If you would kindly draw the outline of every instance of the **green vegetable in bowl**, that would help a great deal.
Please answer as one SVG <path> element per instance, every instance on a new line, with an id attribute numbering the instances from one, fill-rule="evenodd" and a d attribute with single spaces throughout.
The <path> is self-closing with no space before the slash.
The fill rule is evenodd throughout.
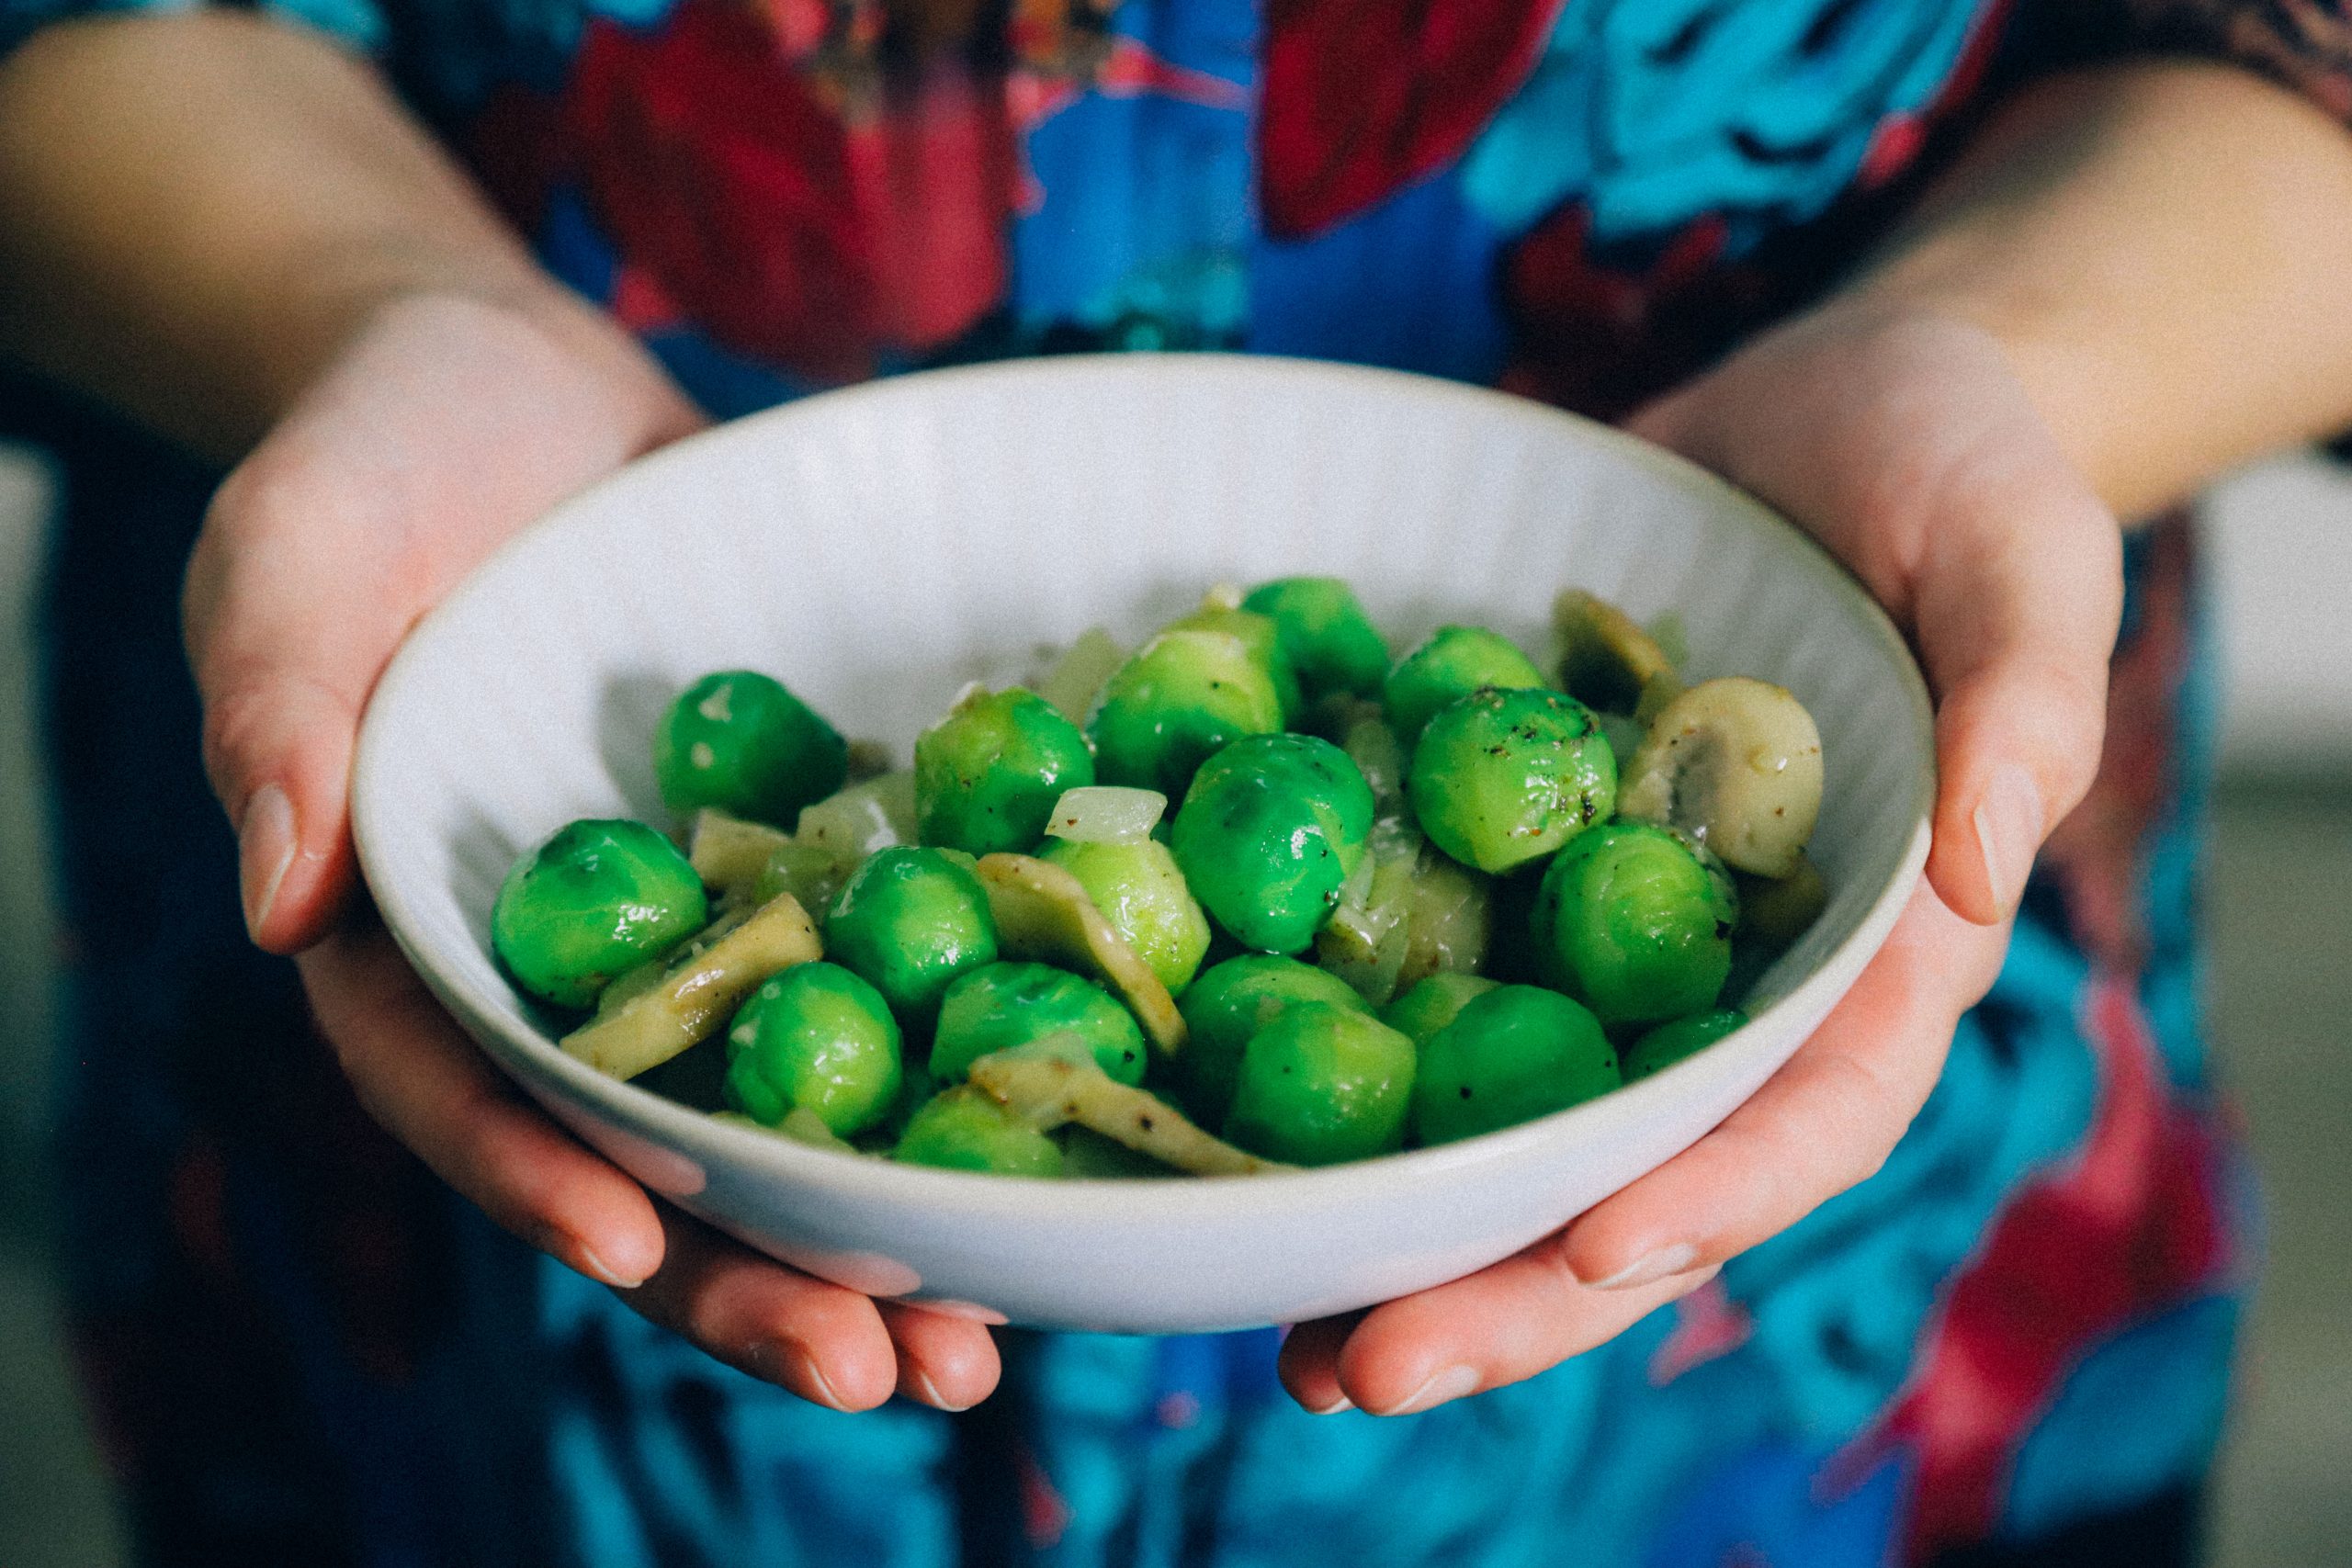
<path id="1" fill-rule="evenodd" d="M 1338 578 L 1294 577 L 1269 581 L 1254 590 L 1242 601 L 1244 609 L 1271 617 L 1306 698 L 1311 702 L 1339 691 L 1368 698 L 1377 698 L 1389 668 L 1389 649 L 1351 589 Z"/>
<path id="2" fill-rule="evenodd" d="M 1211 754 L 1237 739 L 1282 730 L 1284 716 L 1276 689 L 1263 666 L 1242 639 L 1228 632 L 1196 628 L 1163 631 L 1112 674 L 1088 728 L 1097 750 L 1097 776 L 1106 784 L 1156 789 L 1174 799 L 1182 795 L 1196 770 Z"/>
<path id="3" fill-rule="evenodd" d="M 1104 1073 L 1125 1084 L 1140 1083 L 1145 1070 L 1145 1042 L 1135 1018 L 1115 998 L 1084 978 L 1040 963 L 999 963 L 969 971 L 954 981 L 943 996 L 928 1067 L 933 1077 L 946 1083 L 961 1081 L 978 1057 L 1058 1034 L 1088 1048 Z"/>
<path id="4" fill-rule="evenodd" d="M 1274 691 L 1285 724 L 1294 723 L 1305 709 L 1305 699 L 1299 679 L 1272 617 L 1239 607 L 1238 592 L 1230 589 L 1212 593 L 1200 609 L 1170 624 L 1165 630 L 1197 630 L 1224 633 L 1238 638 L 1265 674 Z"/>
<path id="5" fill-rule="evenodd" d="M 1211 939 L 1208 920 L 1167 846 L 1148 838 L 1125 842 L 1052 840 L 1039 857 L 1070 873 L 1086 891 L 1092 903 L 1173 997 L 1181 994 L 1195 975 Z"/>
<path id="6" fill-rule="evenodd" d="M 1043 834 L 1055 804 L 1065 790 L 1093 784 L 1095 762 L 1081 730 L 1043 699 L 1016 686 L 999 693 L 974 692 L 917 740 L 914 750 L 914 784 L 920 835 L 924 843 L 961 850 L 975 855 L 1029 849 Z"/>
<path id="7" fill-rule="evenodd" d="M 819 962 L 797 965 L 762 983 L 738 1011 L 727 1035 L 726 1096 L 730 1105 L 763 1126 L 778 1127 L 796 1108 L 814 1113 L 835 1136 L 846 1138 L 881 1122 L 899 1091 L 902 1070 L 900 1030 L 879 990 L 837 964 Z"/>
<path id="8" fill-rule="evenodd" d="M 904 1024 L 927 1027 L 946 987 L 961 974 L 997 961 L 998 941 L 988 897 L 973 872 L 942 850 L 899 846 L 878 851 L 862 863 L 837 895 L 823 929 L 829 957 L 875 985 Z"/>
<path id="9" fill-rule="evenodd" d="M 1655 1023 L 1713 1007 L 1731 968 L 1731 939 L 1737 917 L 1737 897 L 1727 873 L 1688 839 L 1653 825 L 1620 823 L 1590 829 L 1569 843 L 1545 871 L 1531 918 L 1536 960 L 1545 980 L 1586 1003 L 1609 1025 Z"/>
<path id="10" fill-rule="evenodd" d="M 1253 953 L 1227 960 L 1203 972 L 1184 994 L 1180 1006 L 1190 1032 L 1185 1048 L 1177 1060 L 1184 1083 L 1184 1099 L 1196 1119 L 1210 1126 L 1221 1124 L 1230 1105 L 1242 1055 L 1252 1036 L 1283 1012 L 1301 1004 L 1322 1003 L 1368 1013 L 1370 1008 L 1352 987 L 1329 972 L 1288 957 Z"/>
<path id="11" fill-rule="evenodd" d="M 1611 814 L 1616 798 L 1615 760 L 1589 709 L 1565 694 L 1540 689 L 1483 689 L 1444 706 L 1430 720 L 1413 751 L 1407 794 L 1425 832 L 1446 854 L 1486 872 L 1500 873 L 1542 857 Z"/>
<path id="12" fill-rule="evenodd" d="M 1471 998 L 1447 1024 L 1423 1043 L 1413 1097 L 1413 1129 L 1425 1145 L 1446 1143 L 1507 1127 L 1583 1102 L 1619 1086 L 1619 1063 L 1592 1011 L 1574 1000 L 1544 987 L 1512 984 Z"/>
<path id="13" fill-rule="evenodd" d="M 1413 1038 L 1417 1044 L 1426 1045 L 1433 1035 L 1447 1026 L 1471 1000 L 1496 989 L 1499 982 L 1476 975 L 1443 972 L 1427 977 L 1381 1010 L 1382 1021 Z"/>
<path id="14" fill-rule="evenodd" d="M 1516 689 L 1545 686 L 1545 679 L 1516 645 L 1494 631 L 1476 626 L 1444 626 L 1407 654 L 1387 676 L 1382 696 L 1387 717 L 1402 743 L 1410 750 L 1430 719 L 1442 707 L 1482 688 Z"/>
<path id="15" fill-rule="evenodd" d="M 950 1089 L 927 1101 L 914 1111 L 891 1155 L 899 1162 L 1001 1175 L 1053 1178 L 1062 1174 L 1063 1151 L 1046 1134 L 978 1089 L 967 1085 Z"/>
<path id="16" fill-rule="evenodd" d="M 1372 792 L 1344 751 L 1326 741 L 1299 735 L 1267 735 L 1236 741 L 1204 763 L 1176 816 L 1172 835 L 1173 855 L 1194 896 L 1218 924 L 1245 946 L 1267 952 L 1295 953 L 1306 947 L 1340 901 L 1340 889 L 1364 855 L 1374 815 Z"/>
<path id="17" fill-rule="evenodd" d="M 1677 1019 L 1649 1030 L 1629 1044 L 1620 1055 L 1624 1081 L 1631 1084 L 1695 1055 L 1747 1022 L 1747 1013 L 1736 1009 L 1720 1009 Z"/>
<path id="18" fill-rule="evenodd" d="M 585 819 L 565 826 L 511 868 L 497 895 L 492 917 L 492 950 L 508 975 L 531 995 L 564 1007 L 585 1009 L 614 976 L 665 953 L 699 931 L 708 919 L 708 905 L 701 880 L 687 859 L 664 837 L 641 822 L 619 819 Z"/>
<path id="19" fill-rule="evenodd" d="M 1226 1134 L 1238 1146 L 1288 1163 L 1317 1166 L 1368 1157 L 1400 1148 L 1412 1092 L 1417 1054 L 1412 1040 L 1358 1008 L 1311 1001 L 1288 1009 L 1254 1034 L 1243 1053 Z"/>
<path id="20" fill-rule="evenodd" d="M 707 807 L 788 829 L 803 807 L 842 788 L 848 771 L 848 744 L 834 728 L 775 679 L 753 671 L 731 671 L 707 674 L 689 686 L 670 707 L 655 734 L 655 772 L 664 803 L 681 815 Z"/>

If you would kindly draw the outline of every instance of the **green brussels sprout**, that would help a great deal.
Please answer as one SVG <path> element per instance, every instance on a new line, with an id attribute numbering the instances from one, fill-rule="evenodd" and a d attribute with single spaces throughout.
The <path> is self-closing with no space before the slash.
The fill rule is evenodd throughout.
<path id="1" fill-rule="evenodd" d="M 1636 1082 L 1700 1052 L 1746 1024 L 1748 1016 L 1736 1009 L 1721 1009 L 1676 1019 L 1651 1029 L 1631 1043 L 1620 1055 L 1625 1082 Z"/>
<path id="2" fill-rule="evenodd" d="M 1335 692 L 1349 692 L 1366 698 L 1378 698 L 1391 660 L 1386 644 L 1347 584 L 1335 577 L 1292 577 L 1262 583 L 1243 600 L 1243 608 L 1271 617 L 1306 698 L 1311 702 Z"/>
<path id="3" fill-rule="evenodd" d="M 1311 1001 L 1285 1010 L 1251 1037 L 1242 1057 L 1225 1136 L 1238 1145 L 1267 1157 L 1302 1165 L 1329 1165 L 1392 1152 L 1401 1146 L 1416 1067 L 1414 1042 L 1361 1009 Z"/>
<path id="4" fill-rule="evenodd" d="M 1363 858 L 1374 815 L 1373 796 L 1359 770 L 1340 748 L 1311 737 L 1286 734 L 1253 737 L 1232 743 L 1203 764 L 1176 817 L 1171 838 L 1174 857 L 1195 897 L 1229 934 L 1249 948 L 1294 953 L 1307 947 L 1339 902 L 1342 886 Z"/>
<path id="5" fill-rule="evenodd" d="M 1152 839 L 1123 842 L 1052 840 L 1039 857 L 1069 872 L 1086 891 L 1091 901 L 1174 998 L 1193 980 L 1211 937 L 1207 918 L 1192 894 L 1168 847 Z"/>
<path id="6" fill-rule="evenodd" d="M 1413 1127 L 1424 1145 L 1446 1143 L 1507 1127 L 1583 1102 L 1620 1086 L 1618 1061 L 1592 1011 L 1555 991 L 1531 986 L 1504 986 L 1470 999 L 1447 1024 L 1423 1043 L 1413 1095 Z"/>
<path id="7" fill-rule="evenodd" d="M 663 836 L 644 823 L 622 819 L 583 819 L 562 828 L 511 868 L 497 895 L 492 917 L 492 951 L 508 974 L 526 992 L 568 1008 L 586 1008 L 613 977 L 661 955 L 698 932 L 709 919 L 707 894 L 690 862 Z"/>
<path id="8" fill-rule="evenodd" d="M 1605 1024 L 1651 1024 L 1713 1009 L 1730 970 L 1737 897 L 1728 874 L 1692 842 L 1670 830 L 1645 824 L 1614 823 L 1584 832 L 1559 852 L 1542 878 L 1530 923 L 1540 977 L 1588 1004 Z"/>
<path id="9" fill-rule="evenodd" d="M 1216 750 L 1242 737 L 1280 731 L 1284 721 L 1279 696 L 1264 669 L 1241 639 L 1227 632 L 1181 628 L 1161 633 L 1114 671 L 1088 728 L 1097 750 L 1097 776 L 1105 784 L 1156 789 L 1172 798 L 1181 797 L 1199 765 Z"/>
<path id="10" fill-rule="evenodd" d="M 901 1163 L 1001 1175 L 1056 1179 L 1063 1170 L 1063 1151 L 1051 1138 L 976 1088 L 965 1084 L 935 1095 L 914 1111 L 891 1155 Z"/>
<path id="11" fill-rule="evenodd" d="M 834 963 L 812 962 L 790 968 L 763 982 L 738 1010 L 727 1034 L 726 1097 L 730 1105 L 763 1126 L 777 1127 L 795 1108 L 811 1111 L 838 1137 L 845 1138 L 873 1126 L 888 1114 L 901 1088 L 901 1032 L 882 995 L 867 982 Z"/>
<path id="12" fill-rule="evenodd" d="M 1285 725 L 1295 722 L 1306 706 L 1302 687 L 1273 619 L 1247 609 L 1211 604 L 1172 623 L 1164 630 L 1199 630 L 1229 635 L 1240 640 L 1267 676 L 1275 693 Z"/>
<path id="13" fill-rule="evenodd" d="M 670 707 L 656 732 L 653 761 L 664 805 L 682 815 L 706 807 L 790 829 L 801 808 L 842 788 L 848 767 L 847 743 L 835 729 L 779 682 L 755 671 L 732 671 L 709 673 L 689 686 Z"/>
<path id="14" fill-rule="evenodd" d="M 1480 870 L 1498 874 L 1551 852 L 1613 810 L 1616 783 L 1615 760 L 1589 709 L 1562 694 L 1539 689 L 1484 690 L 1452 703 L 1431 718 L 1412 752 L 1407 795 L 1424 831 L 1447 855 Z"/>
<path id="15" fill-rule="evenodd" d="M 918 739 L 914 750 L 914 780 L 920 835 L 924 843 L 957 849 L 977 855 L 1029 850 L 1042 835 L 1054 805 L 1066 789 L 1092 784 L 1095 762 L 1081 730 L 1041 698 L 1018 686 L 997 694 L 976 693 Z"/>
<path id="16" fill-rule="evenodd" d="M 895 847 L 879 850 L 862 863 L 834 898 L 823 932 L 829 957 L 876 986 L 905 1026 L 927 1028 L 947 987 L 961 974 L 997 961 L 997 937 L 988 897 L 977 876 L 948 852 L 928 848 Z"/>
<path id="17" fill-rule="evenodd" d="M 1205 1127 L 1221 1126 L 1230 1105 L 1242 1055 L 1251 1037 L 1288 1009 L 1310 1002 L 1369 1012 L 1369 1006 L 1351 986 L 1329 973 L 1289 957 L 1251 953 L 1226 960 L 1202 973 L 1179 1001 L 1189 1036 L 1176 1058 L 1188 1113 Z"/>
<path id="18" fill-rule="evenodd" d="M 1390 1003 L 1380 1014 L 1384 1022 L 1412 1038 L 1419 1045 L 1426 1046 L 1432 1036 L 1452 1022 L 1467 1002 L 1498 987 L 1498 982 L 1480 976 L 1442 971 L 1430 976 Z"/>
<path id="19" fill-rule="evenodd" d="M 1441 708 L 1482 688 L 1513 689 L 1544 687 L 1546 682 L 1532 663 L 1513 643 L 1489 629 L 1472 626 L 1444 626 L 1406 655 L 1387 675 L 1382 696 L 1387 717 L 1403 745 L 1410 751 L 1425 725 Z"/>
<path id="20" fill-rule="evenodd" d="M 961 1082 L 978 1057 L 1063 1033 L 1090 1049 L 1096 1063 L 1113 1078 L 1130 1085 L 1140 1084 L 1145 1067 L 1144 1039 L 1136 1020 L 1124 1005 L 1099 987 L 1073 974 L 1041 964 L 1000 962 L 961 974 L 943 993 L 929 1064 L 931 1076 L 944 1083 Z"/>

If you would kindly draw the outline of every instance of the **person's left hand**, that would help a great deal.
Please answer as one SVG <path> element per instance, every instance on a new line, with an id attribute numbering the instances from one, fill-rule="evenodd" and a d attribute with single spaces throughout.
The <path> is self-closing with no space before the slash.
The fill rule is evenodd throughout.
<path id="1" fill-rule="evenodd" d="M 1756 1095 L 1690 1148 L 1577 1218 L 1563 1231 L 1476 1275 L 1357 1314 L 1299 1325 L 1283 1344 L 1282 1377 L 1307 1410 L 1405 1414 L 1531 1377 L 1600 1344 L 1708 1280 L 1728 1258 L 1782 1231 L 1878 1169 L 1935 1085 L 1960 1016 L 1992 985 L 2034 853 L 2092 782 L 2103 736 L 2107 670 L 2121 608 L 2119 525 L 2061 450 L 1993 336 L 1951 320 L 1838 304 L 1773 333 L 1634 417 L 1629 427 L 1722 473 L 1801 524 L 1851 569 L 1913 639 L 1935 696 L 1939 776 L 1928 870 L 1884 948 L 1824 1024 Z"/>

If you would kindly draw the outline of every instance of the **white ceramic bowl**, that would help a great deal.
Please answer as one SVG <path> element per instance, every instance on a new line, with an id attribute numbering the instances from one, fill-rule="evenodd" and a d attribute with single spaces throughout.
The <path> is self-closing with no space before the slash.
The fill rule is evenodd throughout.
<path id="1" fill-rule="evenodd" d="M 1508 396 L 1380 371 L 1240 357 L 1121 356 L 1031 362 L 908 377 L 810 400 L 719 428 L 632 466 L 516 539 L 420 625 L 382 680 L 366 717 L 354 794 L 358 852 L 389 927 L 435 992 L 503 1069 L 560 1119 L 658 1192 L 763 1251 L 858 1289 L 1040 1325 L 1134 1332 L 1212 1330 L 1301 1319 L 1364 1305 L 1459 1276 L 1517 1250 L 1690 1144 L 1754 1090 L 1816 1025 L 1883 940 L 1925 859 L 1932 782 L 1930 720 L 1922 683 L 1898 634 L 1848 575 L 1756 502 L 1681 461 L 1610 430 Z M 1823 730 L 1828 785 L 1814 851 L 1833 891 L 1826 917 L 1763 980 L 1746 1029 L 1665 1074 L 1560 1114 L 1461 1144 L 1340 1168 L 1254 1179 L 1043 1183 L 853 1160 L 729 1125 L 596 1073 L 560 1053 L 492 963 L 486 931 L 495 890 L 513 859 L 570 818 L 626 814 L 662 823 L 648 738 L 670 695 L 708 669 L 770 670 L 845 728 L 906 749 L 967 680 L 1018 680 L 1048 645 L 1100 622 L 1130 641 L 1192 604 L 1208 584 L 1306 571 L 1345 575 L 1393 639 L 1414 639 L 1446 619 L 1488 623 L 1540 650 L 1555 590 L 1581 584 L 1645 617 L 1672 608 L 1685 625 L 1695 674 L 1754 673 L 1793 688 Z"/>

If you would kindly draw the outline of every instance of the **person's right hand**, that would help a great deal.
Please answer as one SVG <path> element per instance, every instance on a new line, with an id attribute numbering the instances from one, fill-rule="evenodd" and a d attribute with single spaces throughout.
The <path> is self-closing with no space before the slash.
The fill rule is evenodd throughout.
<path id="1" fill-rule="evenodd" d="M 239 839 L 243 906 L 255 942 L 297 959 L 318 1022 L 363 1105 L 434 1170 L 512 1233 L 616 1290 L 634 1308 L 728 1362 L 834 1408 L 866 1409 L 899 1392 L 941 1408 L 964 1408 L 988 1394 L 999 1375 L 995 1346 L 983 1325 L 869 1298 L 769 1261 L 663 1204 L 517 1095 L 431 998 L 365 904 L 349 836 L 346 797 L 357 725 L 376 679 L 412 625 L 503 541 L 558 502 L 631 458 L 697 427 L 702 418 L 649 356 L 610 324 L 570 300 L 497 301 L 437 294 L 400 298 L 374 312 L 331 367 L 219 489 L 190 561 L 184 606 L 187 646 L 205 709 L 205 765 Z"/>

